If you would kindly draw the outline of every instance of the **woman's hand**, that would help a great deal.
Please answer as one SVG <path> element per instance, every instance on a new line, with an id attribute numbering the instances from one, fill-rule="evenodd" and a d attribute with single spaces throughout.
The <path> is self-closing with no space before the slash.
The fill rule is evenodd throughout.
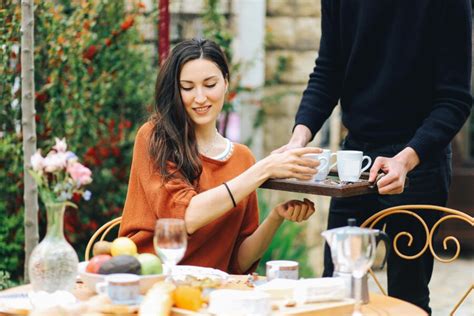
<path id="1" fill-rule="evenodd" d="M 317 173 L 317 168 L 319 165 L 319 161 L 315 159 L 306 158 L 302 155 L 309 154 L 317 154 L 322 152 L 321 148 L 313 147 L 301 148 L 291 149 L 283 152 L 273 153 L 265 158 L 256 163 L 261 167 L 265 174 L 265 178 L 295 178 L 301 180 L 310 180 L 313 175 Z"/>
<path id="2" fill-rule="evenodd" d="M 307 220 L 315 211 L 315 206 L 313 202 L 305 198 L 303 201 L 297 200 L 291 200 L 281 204 L 277 205 L 271 212 L 269 216 L 277 219 L 284 219 L 289 220 L 295 222 L 301 222 Z"/>
<path id="3" fill-rule="evenodd" d="M 270 244 L 273 237 L 284 220 L 285 219 L 296 222 L 300 222 L 309 218 L 315 211 L 315 207 L 313 202 L 305 198 L 303 201 L 295 200 L 291 200 L 276 206 L 252 234 L 244 240 L 239 249 L 238 256 L 239 266 L 242 271 L 246 271 L 257 259 L 261 258 Z"/>

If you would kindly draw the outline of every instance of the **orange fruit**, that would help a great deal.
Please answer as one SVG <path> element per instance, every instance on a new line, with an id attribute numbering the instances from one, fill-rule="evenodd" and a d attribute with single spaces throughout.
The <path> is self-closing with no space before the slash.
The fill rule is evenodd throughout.
<path id="1" fill-rule="evenodd" d="M 179 285 L 174 292 L 174 302 L 176 307 L 194 311 L 198 311 L 201 307 L 203 302 L 201 295 L 202 293 L 200 289 L 198 288 L 187 285 Z"/>

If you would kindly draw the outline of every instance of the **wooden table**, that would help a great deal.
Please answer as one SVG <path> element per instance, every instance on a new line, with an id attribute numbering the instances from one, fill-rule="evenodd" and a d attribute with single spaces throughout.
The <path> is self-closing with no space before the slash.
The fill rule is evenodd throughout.
<path id="1" fill-rule="evenodd" d="M 427 315 L 425 311 L 410 303 L 395 298 L 374 293 L 370 293 L 370 303 L 362 306 L 362 311 L 364 316 L 410 315 L 410 316 Z M 82 283 L 78 283 L 74 291 L 74 294 L 78 300 L 85 301 L 95 295 L 95 294 L 87 288 Z M 13 293 L 27 293 L 30 289 L 30 285 L 24 285 L 0 292 L 0 299 L 2 294 Z M 294 315 L 303 316 L 315 315 L 322 316 L 345 315 L 351 315 L 346 313 L 339 314 L 332 312 L 319 311 L 315 312 L 299 313 Z M 28 315 L 28 312 L 19 310 L 17 315 Z M 2 313 L 0 308 L 0 315 L 13 315 Z M 190 312 L 189 315 L 193 315 L 195 313 Z M 174 314 L 178 316 L 183 314 Z"/>

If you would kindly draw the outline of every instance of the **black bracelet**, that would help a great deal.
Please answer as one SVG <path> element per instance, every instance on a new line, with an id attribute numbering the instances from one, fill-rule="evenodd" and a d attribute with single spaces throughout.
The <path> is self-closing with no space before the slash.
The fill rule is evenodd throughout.
<path id="1" fill-rule="evenodd" d="M 232 193 L 228 186 L 226 182 L 223 183 L 223 184 L 227 190 L 229 194 L 232 201 L 234 207 L 236 207 L 236 203 Z"/>

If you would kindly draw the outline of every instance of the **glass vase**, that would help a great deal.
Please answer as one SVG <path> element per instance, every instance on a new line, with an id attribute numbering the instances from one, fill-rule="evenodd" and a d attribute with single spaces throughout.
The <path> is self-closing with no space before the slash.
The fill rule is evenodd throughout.
<path id="1" fill-rule="evenodd" d="M 34 249 L 30 257 L 29 266 L 29 276 L 33 291 L 40 291 L 53 292 L 61 290 L 70 291 L 73 289 L 76 281 L 78 265 L 78 257 L 74 249 L 67 241 L 64 236 L 63 227 L 63 221 L 66 203 L 45 203 L 47 218 L 47 231 L 44 238 Z"/>

